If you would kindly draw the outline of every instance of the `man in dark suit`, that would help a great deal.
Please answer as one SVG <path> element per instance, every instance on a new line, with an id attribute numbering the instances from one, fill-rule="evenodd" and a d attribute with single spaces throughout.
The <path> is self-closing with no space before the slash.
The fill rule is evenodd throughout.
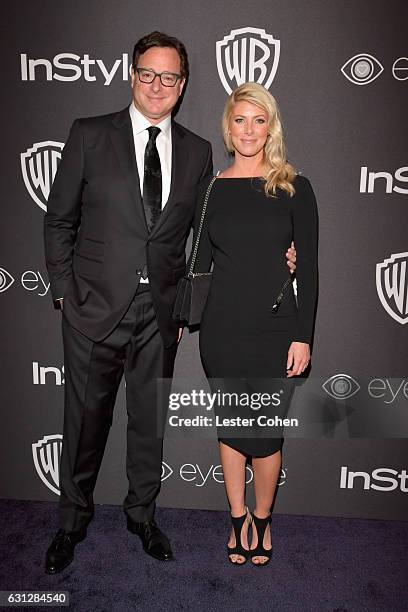
<path id="1" fill-rule="evenodd" d="M 53 300 L 62 310 L 65 375 L 65 412 L 60 477 L 60 528 L 46 554 L 46 573 L 58 573 L 73 561 L 75 545 L 85 538 L 87 526 L 93 515 L 93 493 L 111 423 L 116 394 L 123 372 L 125 376 L 128 419 L 127 438 L 127 471 L 129 490 L 124 503 L 128 529 L 140 537 L 145 551 L 159 560 L 172 559 L 169 541 L 154 522 L 155 499 L 160 489 L 162 450 L 158 415 L 161 409 L 157 399 L 157 378 L 171 378 L 180 331 L 171 317 L 178 280 L 185 274 L 185 245 L 193 218 L 197 184 L 212 168 L 211 145 L 170 118 L 188 77 L 188 59 L 184 44 L 157 31 L 136 42 L 132 62 L 133 101 L 129 107 L 109 115 L 77 120 L 73 124 L 50 195 L 45 220 L 45 250 Z"/>

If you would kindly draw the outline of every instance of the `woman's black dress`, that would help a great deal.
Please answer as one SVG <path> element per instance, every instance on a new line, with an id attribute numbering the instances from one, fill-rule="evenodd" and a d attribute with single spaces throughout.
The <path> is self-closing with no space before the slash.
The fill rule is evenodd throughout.
<path id="1" fill-rule="evenodd" d="M 243 389 L 237 379 L 248 379 L 250 383 L 247 389 L 264 392 L 277 387 L 271 383 L 273 378 L 286 379 L 287 353 L 292 341 L 311 343 L 317 288 L 317 207 L 312 187 L 305 177 L 297 176 L 294 183 L 296 194 L 291 197 L 283 190 L 277 190 L 277 198 L 266 197 L 263 187 L 264 181 L 258 178 L 219 178 L 214 183 L 209 200 L 194 272 L 207 272 L 214 261 L 212 282 L 200 329 L 200 350 L 203 367 L 208 378 L 231 381 L 223 387 L 231 392 L 231 384 Z M 251 456 L 267 456 L 281 449 L 282 437 L 267 438 L 263 427 L 261 433 L 254 431 L 254 437 L 219 437 L 225 443 Z M 285 253 L 294 239 L 297 252 L 297 304 L 291 283 L 287 288 L 277 313 L 273 314 L 271 309 L 283 284 L 289 275 Z M 195 221 L 196 235 L 205 192 L 210 181 L 208 177 L 200 186 Z"/>

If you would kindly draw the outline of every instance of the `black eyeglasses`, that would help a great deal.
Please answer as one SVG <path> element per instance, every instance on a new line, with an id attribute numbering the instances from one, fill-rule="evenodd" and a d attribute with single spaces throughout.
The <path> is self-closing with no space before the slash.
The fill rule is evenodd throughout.
<path id="1" fill-rule="evenodd" d="M 152 83 L 156 77 L 159 77 L 162 85 L 166 87 L 174 87 L 178 80 L 182 78 L 182 75 L 170 72 L 157 73 L 152 69 L 136 67 L 135 70 L 138 74 L 139 80 L 144 83 Z"/>

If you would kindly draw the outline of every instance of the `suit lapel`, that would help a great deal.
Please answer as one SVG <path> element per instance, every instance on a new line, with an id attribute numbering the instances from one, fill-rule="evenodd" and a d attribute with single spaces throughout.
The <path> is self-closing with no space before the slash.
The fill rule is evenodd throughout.
<path id="1" fill-rule="evenodd" d="M 129 108 L 127 107 L 116 114 L 113 119 L 110 134 L 111 141 L 127 186 L 138 213 L 143 223 L 144 228 L 148 231 L 145 216 L 140 188 L 140 184 L 135 154 L 134 143 Z"/>
<path id="2" fill-rule="evenodd" d="M 182 187 L 182 179 L 187 163 L 188 153 L 183 145 L 184 133 L 178 124 L 172 121 L 171 127 L 172 131 L 172 158 L 171 181 L 169 197 L 167 202 L 151 234 L 153 236 L 162 226 L 177 201 L 177 197 Z"/>

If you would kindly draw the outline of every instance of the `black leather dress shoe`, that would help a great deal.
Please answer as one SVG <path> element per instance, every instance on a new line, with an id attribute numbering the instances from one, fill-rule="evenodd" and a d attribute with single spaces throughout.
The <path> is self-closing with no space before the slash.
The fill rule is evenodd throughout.
<path id="1" fill-rule="evenodd" d="M 169 540 L 163 532 L 158 527 L 154 520 L 142 522 L 133 522 L 128 516 L 127 521 L 127 527 L 130 532 L 139 536 L 142 542 L 143 548 L 145 552 L 156 559 L 164 561 L 172 560 L 174 559 Z"/>
<path id="2" fill-rule="evenodd" d="M 46 556 L 45 572 L 48 574 L 55 574 L 60 572 L 68 566 L 74 560 L 74 551 L 76 544 L 85 539 L 87 532 L 86 528 L 85 528 L 78 531 L 68 532 L 62 529 L 58 531 L 53 541 L 47 551 Z"/>

